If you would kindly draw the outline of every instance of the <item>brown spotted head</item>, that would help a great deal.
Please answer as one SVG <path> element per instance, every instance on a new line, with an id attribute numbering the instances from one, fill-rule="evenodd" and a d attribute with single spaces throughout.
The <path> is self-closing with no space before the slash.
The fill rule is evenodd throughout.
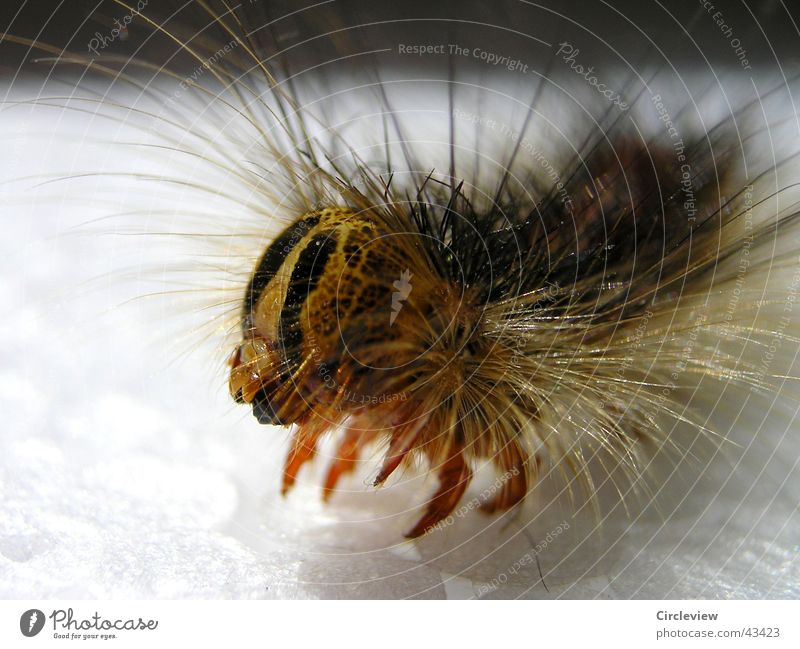
<path id="1" fill-rule="evenodd" d="M 315 408 L 341 406 L 343 394 L 357 387 L 360 392 L 371 392 L 376 386 L 376 380 L 395 359 L 379 358 L 407 324 L 408 309 L 397 318 L 410 287 L 411 274 L 395 243 L 383 235 L 371 217 L 343 208 L 331 208 L 305 215 L 286 229 L 268 248 L 259 261 L 247 289 L 242 310 L 242 341 L 231 358 L 230 392 L 237 401 L 252 404 L 255 417 L 263 424 L 289 425 L 300 421 Z"/>

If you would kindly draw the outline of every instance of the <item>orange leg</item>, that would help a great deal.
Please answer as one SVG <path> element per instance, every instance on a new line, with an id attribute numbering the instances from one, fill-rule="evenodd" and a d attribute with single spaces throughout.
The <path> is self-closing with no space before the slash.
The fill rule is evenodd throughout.
<path id="1" fill-rule="evenodd" d="M 300 469 L 304 464 L 313 459 L 316 452 L 316 444 L 324 429 L 319 429 L 302 425 L 297 428 L 292 440 L 292 446 L 285 460 L 281 493 L 285 496 L 294 484 L 298 473 Z"/>
<path id="2" fill-rule="evenodd" d="M 428 416 L 422 416 L 410 420 L 407 424 L 396 427 L 393 431 L 389 447 L 373 486 L 380 486 L 402 462 L 414 446 L 422 430 L 428 422 Z"/>
<path id="3" fill-rule="evenodd" d="M 371 431 L 359 430 L 351 427 L 346 432 L 338 447 L 336 454 L 324 481 L 322 499 L 327 502 L 332 494 L 341 476 L 354 470 L 357 462 L 360 448 L 370 440 L 372 436 Z"/>
<path id="4" fill-rule="evenodd" d="M 464 460 L 461 447 L 457 446 L 452 449 L 449 457 L 441 466 L 439 472 L 440 485 L 438 490 L 429 502 L 425 513 L 412 530 L 405 535 L 408 538 L 414 538 L 422 535 L 448 516 L 455 508 L 465 491 L 471 479 L 471 472 Z"/>
<path id="5" fill-rule="evenodd" d="M 488 514 L 509 509 L 524 499 L 528 490 L 528 483 L 525 463 L 515 445 L 508 444 L 498 455 L 495 459 L 495 463 L 500 473 L 501 485 L 493 497 L 481 505 L 481 510 Z"/>

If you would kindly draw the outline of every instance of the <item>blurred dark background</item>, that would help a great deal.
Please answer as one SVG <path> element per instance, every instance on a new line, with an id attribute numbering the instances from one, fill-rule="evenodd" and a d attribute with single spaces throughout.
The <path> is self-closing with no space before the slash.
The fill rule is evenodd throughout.
<path id="1" fill-rule="evenodd" d="M 556 44 L 562 40 L 578 42 L 584 54 L 618 60 L 622 65 L 638 65 L 645 61 L 682 67 L 695 65 L 735 67 L 740 65 L 743 51 L 752 68 L 796 65 L 800 54 L 800 6 L 775 0 L 745 4 L 728 0 L 671 2 L 664 5 L 648 1 L 570 2 L 548 0 L 538 3 L 516 0 L 487 3 L 471 0 L 436 2 L 412 0 L 403 3 L 371 0 L 335 0 L 322 4 L 313 0 L 245 0 L 230 5 L 251 36 L 254 46 L 264 58 L 286 53 L 294 65 L 307 65 L 360 51 L 390 48 L 381 64 L 397 60 L 402 66 L 419 64 L 411 57 L 398 55 L 396 43 L 462 43 L 499 50 L 508 55 L 528 59 L 542 54 L 537 38 Z M 109 39 L 109 44 L 98 52 L 106 58 L 138 56 L 160 64 L 168 61 L 172 70 L 191 69 L 195 64 L 170 38 L 152 27 L 154 22 L 184 39 L 209 37 L 225 43 L 226 35 L 198 3 L 168 0 L 139 0 L 143 16 L 137 16 L 114 0 L 6 0 L 0 9 L 0 31 L 87 56 L 92 39 Z M 0 76 L 35 72 L 34 59 L 52 55 L 4 40 L 0 47 Z M 211 0 L 210 4 L 221 14 L 228 12 L 224 3 Z M 131 18 L 117 37 L 110 38 L 113 30 L 124 23 L 127 15 Z M 136 9 L 137 1 L 126 3 Z"/>

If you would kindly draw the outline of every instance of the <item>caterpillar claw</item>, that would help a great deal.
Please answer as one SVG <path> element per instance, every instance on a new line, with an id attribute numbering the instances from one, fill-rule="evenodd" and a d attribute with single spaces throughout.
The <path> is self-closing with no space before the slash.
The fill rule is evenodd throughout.
<path id="1" fill-rule="evenodd" d="M 488 515 L 501 511 L 506 511 L 525 499 L 528 492 L 528 475 L 526 471 L 526 462 L 517 448 L 509 447 L 501 452 L 498 456 L 495 463 L 501 473 L 499 477 L 500 486 L 494 496 L 481 504 L 480 510 Z M 534 469 L 538 470 L 538 461 L 533 457 Z"/>
<path id="2" fill-rule="evenodd" d="M 316 445 L 322 431 L 309 430 L 301 425 L 296 431 L 292 439 L 292 446 L 285 460 L 282 480 L 281 495 L 285 496 L 294 485 L 300 469 L 304 464 L 312 460 L 316 453 Z"/>
<path id="3" fill-rule="evenodd" d="M 439 523 L 450 515 L 462 497 L 472 477 L 472 473 L 464 459 L 462 447 L 457 447 L 451 451 L 447 460 L 441 465 L 438 476 L 440 481 L 439 488 L 428 503 L 426 512 L 413 528 L 405 534 L 406 538 L 416 538 L 431 530 Z"/>
<path id="4" fill-rule="evenodd" d="M 398 427 L 392 434 L 388 450 L 385 456 L 381 467 L 373 483 L 375 487 L 382 485 L 407 456 L 416 443 L 422 430 L 428 422 L 428 417 L 419 417 L 415 420 L 412 420 L 410 424 L 402 427 Z"/>
<path id="5" fill-rule="evenodd" d="M 481 504 L 480 509 L 483 513 L 490 514 L 508 510 L 520 502 L 526 497 L 528 490 L 527 477 L 520 469 L 520 473 L 514 474 L 507 478 L 497 494 L 492 498 Z"/>
<path id="6" fill-rule="evenodd" d="M 345 434 L 338 447 L 332 463 L 329 468 L 324 481 L 322 495 L 322 499 L 325 503 L 330 499 L 341 476 L 354 470 L 358 459 L 359 451 L 361 446 L 368 441 L 366 432 L 349 428 Z"/>

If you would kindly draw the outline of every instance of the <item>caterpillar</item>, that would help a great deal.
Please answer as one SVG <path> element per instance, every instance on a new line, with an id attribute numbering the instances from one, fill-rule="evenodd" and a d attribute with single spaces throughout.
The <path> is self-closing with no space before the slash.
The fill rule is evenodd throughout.
<path id="1" fill-rule="evenodd" d="M 660 462 L 685 459 L 703 442 L 724 449 L 725 433 L 708 421 L 715 398 L 736 399 L 732 394 L 771 395 L 794 376 L 778 350 L 794 349 L 797 251 L 795 117 L 787 106 L 795 78 L 754 87 L 736 84 L 756 61 L 737 57 L 729 86 L 706 75 L 686 80 L 651 39 L 639 64 L 617 74 L 597 42 L 540 8 L 558 30 L 515 29 L 516 6 L 482 29 L 479 7 L 461 6 L 471 19 L 422 12 L 387 43 L 382 18 L 389 8 L 280 7 L 254 1 L 234 7 L 222 2 L 140 7 L 121 1 L 104 10 L 124 16 L 125 32 L 98 29 L 83 50 L 58 48 L 7 32 L 6 44 L 38 51 L 39 63 L 83 69 L 137 96 L 131 107 L 83 82 L 87 95 L 54 102 L 135 123 L 148 147 L 174 166 L 151 180 L 187 187 L 230 211 L 178 224 L 203 246 L 222 245 L 212 271 L 226 287 L 210 291 L 218 316 L 204 331 L 217 335 L 217 361 L 227 362 L 224 390 L 273 434 L 290 438 L 277 489 L 287 495 L 313 464 L 325 463 L 318 494 L 333 507 L 337 489 L 365 464 L 372 488 L 420 469 L 434 486 L 416 519 L 401 532 L 410 539 L 445 534 L 458 512 L 511 519 L 526 507 L 536 512 L 536 492 L 550 489 L 600 520 L 606 506 L 627 508 L 654 498 Z M 494 481 L 478 500 L 468 498 L 474 475 L 489 470 Z"/>

